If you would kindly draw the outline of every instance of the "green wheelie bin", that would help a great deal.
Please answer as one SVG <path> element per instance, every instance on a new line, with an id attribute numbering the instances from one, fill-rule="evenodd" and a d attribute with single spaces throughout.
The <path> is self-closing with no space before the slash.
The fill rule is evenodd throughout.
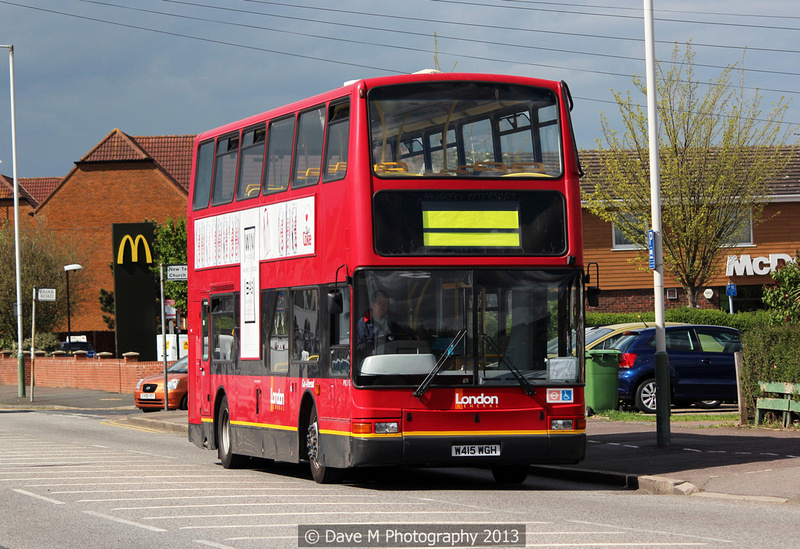
<path id="1" fill-rule="evenodd" d="M 618 406 L 618 376 L 620 352 L 616 350 L 587 350 L 586 354 L 585 371 L 586 375 L 585 396 L 587 416 L 601 410 L 615 410 Z"/>

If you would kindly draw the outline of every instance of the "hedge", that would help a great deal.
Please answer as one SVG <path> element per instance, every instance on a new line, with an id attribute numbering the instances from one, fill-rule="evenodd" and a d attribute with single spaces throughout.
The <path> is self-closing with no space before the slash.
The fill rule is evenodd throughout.
<path id="1" fill-rule="evenodd" d="M 767 311 L 741 312 L 732 315 L 716 309 L 699 309 L 685 307 L 687 308 L 669 309 L 665 311 L 665 321 L 692 324 L 727 326 L 743 331 L 767 324 L 772 317 Z M 586 325 L 590 326 L 634 322 L 655 322 L 654 311 L 639 313 L 600 313 L 586 312 Z"/>
<path id="2" fill-rule="evenodd" d="M 774 316 L 766 311 L 760 311 L 736 313 L 732 315 L 719 310 L 682 308 L 665 310 L 665 321 L 695 324 L 727 326 L 738 329 L 742 332 L 742 391 L 748 418 L 754 418 L 756 399 L 762 394 L 757 382 L 766 381 L 776 381 L 800 384 L 800 325 L 794 324 L 774 325 Z M 586 313 L 586 326 L 634 322 L 654 322 L 654 311 L 643 313 Z"/>
<path id="3" fill-rule="evenodd" d="M 742 388 L 748 417 L 754 417 L 756 398 L 762 394 L 757 382 L 772 381 L 800 384 L 800 325 L 786 324 L 779 326 L 768 326 L 764 325 L 742 332 L 743 358 L 743 367 L 741 375 Z"/>

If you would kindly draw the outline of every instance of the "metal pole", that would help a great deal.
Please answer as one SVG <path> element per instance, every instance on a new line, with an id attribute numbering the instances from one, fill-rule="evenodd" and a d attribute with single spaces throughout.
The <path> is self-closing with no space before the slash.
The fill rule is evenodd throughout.
<path id="1" fill-rule="evenodd" d="M 651 206 L 652 228 L 655 240 L 654 297 L 656 337 L 655 371 L 657 391 L 656 395 L 657 413 L 657 442 L 659 447 L 669 446 L 670 442 L 670 380 L 668 358 L 665 341 L 664 298 L 663 271 L 662 230 L 659 167 L 659 139 L 657 105 L 657 86 L 655 72 L 655 52 L 653 0 L 644 0 L 644 14 L 646 57 L 646 77 L 651 194 Z"/>
<path id="2" fill-rule="evenodd" d="M 162 339 L 163 355 L 164 381 L 164 410 L 168 412 L 168 378 L 167 355 L 166 329 L 165 314 L 164 283 L 164 268 L 163 263 L 160 266 L 160 286 L 161 308 Z"/>
<path id="3" fill-rule="evenodd" d="M 31 354 L 30 369 L 31 373 L 30 380 L 30 401 L 34 403 L 34 391 L 35 379 L 34 375 L 35 355 L 35 314 L 36 292 L 36 288 L 34 285 L 32 293 L 32 319 L 31 323 L 32 327 L 31 338 Z"/>
<path id="4" fill-rule="evenodd" d="M 9 49 L 10 95 L 12 146 L 13 193 L 14 213 L 15 259 L 16 293 L 16 307 L 18 338 L 17 347 L 18 369 L 18 397 L 25 397 L 25 385 L 24 356 L 22 347 L 23 337 L 23 326 L 21 280 L 20 228 L 19 223 L 19 189 L 16 148 L 15 92 L 14 73 L 13 45 L 2 45 L 1 47 Z"/>
<path id="5" fill-rule="evenodd" d="M 69 279 L 69 270 L 65 270 L 66 280 L 67 311 L 68 313 L 68 329 L 67 344 L 68 354 L 72 355 L 71 340 L 71 325 L 70 302 Z"/>

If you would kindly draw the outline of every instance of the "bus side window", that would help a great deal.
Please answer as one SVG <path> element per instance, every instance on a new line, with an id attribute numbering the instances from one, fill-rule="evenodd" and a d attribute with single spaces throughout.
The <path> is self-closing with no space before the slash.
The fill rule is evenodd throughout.
<path id="1" fill-rule="evenodd" d="M 342 179 L 346 176 L 349 146 L 349 129 L 350 123 L 349 110 L 349 102 L 329 106 L 329 120 L 326 139 L 325 152 L 325 161 L 323 169 L 323 181 L 328 182 Z"/>
<path id="2" fill-rule="evenodd" d="M 236 305 L 238 301 L 233 294 L 211 298 L 211 345 L 214 361 L 233 362 L 238 359 L 238 339 L 239 335 L 238 324 L 238 316 L 236 312 Z"/>
<path id="3" fill-rule="evenodd" d="M 350 331 L 351 323 L 350 298 L 349 287 L 338 287 L 342 300 L 342 310 L 338 313 L 334 311 L 329 316 L 330 369 L 332 374 L 336 376 L 349 376 L 350 368 Z"/>
<path id="4" fill-rule="evenodd" d="M 275 301 L 278 293 L 274 290 L 262 290 L 261 295 L 261 309 L 260 307 L 261 317 L 260 322 L 261 332 L 260 337 L 262 349 L 262 358 L 260 366 L 262 370 L 262 375 L 266 374 L 269 370 L 270 358 L 270 340 L 272 324 L 271 323 L 274 315 Z"/>
<path id="5" fill-rule="evenodd" d="M 193 192 L 193 209 L 196 210 L 207 208 L 209 202 L 212 178 L 214 155 L 214 141 L 213 140 L 201 144 L 198 149 Z"/>
<path id="6" fill-rule="evenodd" d="M 237 201 L 255 197 L 260 195 L 264 157 L 266 133 L 266 129 L 263 125 L 258 127 L 245 130 L 242 137 L 241 153 L 236 196 Z"/>
<path id="7" fill-rule="evenodd" d="M 209 305 L 207 300 L 203 300 L 201 307 L 201 327 L 202 347 L 202 361 L 209 361 Z"/>
<path id="8" fill-rule="evenodd" d="M 271 123 L 269 128 L 267 160 L 267 165 L 262 186 L 262 194 L 268 194 L 287 190 L 291 171 L 291 163 L 295 122 L 294 117 L 288 117 Z"/>
<path id="9" fill-rule="evenodd" d="M 292 354 L 293 361 L 308 362 L 318 362 L 321 342 L 320 338 L 318 310 L 318 293 L 317 288 L 296 290 L 292 291 L 293 299 L 293 306 L 292 317 L 293 321 Z"/>
<path id="10" fill-rule="evenodd" d="M 288 360 L 289 338 L 287 308 L 288 291 L 284 290 L 273 291 L 274 297 L 269 298 L 271 302 L 271 306 L 269 310 L 270 318 L 270 329 L 268 341 L 269 349 L 265 355 L 269 357 L 269 371 L 273 373 L 288 373 Z"/>
<path id="11" fill-rule="evenodd" d="M 322 107 L 315 110 L 303 113 L 299 117 L 295 154 L 295 162 L 292 188 L 300 188 L 318 184 L 320 178 L 320 168 L 322 161 L 322 154 L 325 120 L 325 109 Z"/>
<path id="12" fill-rule="evenodd" d="M 239 133 L 220 138 L 217 143 L 216 161 L 213 186 L 212 205 L 217 205 L 230 203 L 233 199 L 236 177 L 236 172 L 239 148 Z"/>

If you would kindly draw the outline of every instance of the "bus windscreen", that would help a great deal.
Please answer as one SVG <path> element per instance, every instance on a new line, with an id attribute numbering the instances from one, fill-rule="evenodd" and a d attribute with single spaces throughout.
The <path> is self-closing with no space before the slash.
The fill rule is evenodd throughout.
<path id="1" fill-rule="evenodd" d="M 449 177 L 460 178 L 489 177 L 519 177 L 550 178 L 559 177 L 563 170 L 557 96 L 547 89 L 492 82 L 431 82 L 379 87 L 371 90 L 368 97 L 371 134 L 373 171 L 379 177 Z"/>

